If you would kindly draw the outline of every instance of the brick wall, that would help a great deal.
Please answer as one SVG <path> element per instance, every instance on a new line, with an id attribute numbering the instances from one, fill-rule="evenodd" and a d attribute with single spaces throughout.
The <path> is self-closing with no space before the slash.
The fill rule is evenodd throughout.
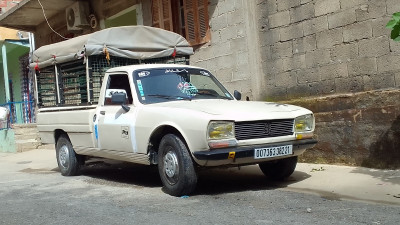
<path id="1" fill-rule="evenodd" d="M 399 0 L 258 0 L 256 14 L 262 58 L 262 73 L 264 90 L 261 94 L 260 99 L 278 100 L 343 93 L 353 93 L 381 89 L 400 87 L 400 44 L 389 39 L 390 31 L 384 27 L 393 13 L 400 10 Z"/>

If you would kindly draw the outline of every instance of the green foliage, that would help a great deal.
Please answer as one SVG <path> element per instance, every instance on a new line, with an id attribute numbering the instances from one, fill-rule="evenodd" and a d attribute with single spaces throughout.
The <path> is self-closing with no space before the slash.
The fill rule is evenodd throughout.
<path id="1" fill-rule="evenodd" d="M 396 12 L 398 13 L 394 13 L 391 20 L 387 23 L 386 28 L 388 28 L 392 30 L 391 33 L 391 39 L 392 39 L 399 42 L 400 40 L 400 12 Z"/>

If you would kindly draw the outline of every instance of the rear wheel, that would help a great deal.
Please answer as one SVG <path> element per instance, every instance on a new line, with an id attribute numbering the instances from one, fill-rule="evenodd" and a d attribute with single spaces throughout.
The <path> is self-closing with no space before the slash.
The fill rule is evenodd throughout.
<path id="1" fill-rule="evenodd" d="M 197 182 L 197 175 L 193 163 L 186 146 L 181 139 L 177 136 L 172 134 L 168 134 L 162 138 L 159 146 L 158 159 L 158 168 L 161 180 L 164 186 L 164 191 L 169 194 L 174 196 L 178 196 L 187 195 L 193 192 L 196 186 Z"/>
<path id="2" fill-rule="evenodd" d="M 293 157 L 287 158 L 277 160 L 260 163 L 259 166 L 262 172 L 269 178 L 275 180 L 283 180 L 291 175 L 294 171 L 296 167 L 298 158 L 297 156 Z"/>
<path id="3" fill-rule="evenodd" d="M 58 166 L 63 176 L 73 176 L 78 174 L 80 169 L 81 161 L 82 156 L 76 154 L 69 139 L 66 135 L 63 135 L 59 137 L 59 138 L 56 145 L 56 154 Z"/>

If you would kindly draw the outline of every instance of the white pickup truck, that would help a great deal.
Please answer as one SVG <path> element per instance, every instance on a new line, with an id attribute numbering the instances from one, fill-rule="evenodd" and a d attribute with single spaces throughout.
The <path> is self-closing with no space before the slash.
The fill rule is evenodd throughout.
<path id="1" fill-rule="evenodd" d="M 110 28 L 38 48 L 33 54 L 33 62 L 30 66 L 35 69 L 36 102 L 38 106 L 37 125 L 42 142 L 55 144 L 58 164 L 62 174 L 66 176 L 76 175 L 89 157 L 93 156 L 113 159 L 148 165 L 158 165 L 160 175 L 166 192 L 175 196 L 189 194 L 195 189 L 197 181 L 196 171 L 201 167 L 232 166 L 259 164 L 262 171 L 269 177 L 275 179 L 282 179 L 291 175 L 296 167 L 298 155 L 317 143 L 313 138 L 314 118 L 311 111 L 297 106 L 264 102 L 240 101 L 240 93 L 235 91 L 234 97 L 206 69 L 189 66 L 189 56 L 193 54 L 193 49 L 185 38 L 175 33 L 156 28 L 143 26 L 127 26 Z"/>
<path id="2" fill-rule="evenodd" d="M 264 174 L 273 179 L 284 179 L 294 172 L 297 162 L 297 156 L 303 153 L 306 149 L 314 146 L 317 141 L 313 139 L 314 125 L 314 117 L 311 111 L 297 106 L 265 102 L 239 101 L 240 93 L 235 91 L 234 96 L 225 89 L 210 72 L 205 69 L 186 65 L 164 64 L 148 64 L 117 67 L 108 70 L 104 77 L 97 106 L 84 106 L 64 107 L 60 110 L 55 107 L 40 109 L 37 118 L 40 133 L 43 143 L 55 143 L 58 164 L 62 174 L 66 176 L 76 175 L 88 156 L 102 157 L 147 165 L 157 165 L 165 192 L 174 196 L 186 195 L 194 191 L 197 181 L 197 170 L 202 167 L 235 166 L 258 164 Z"/>

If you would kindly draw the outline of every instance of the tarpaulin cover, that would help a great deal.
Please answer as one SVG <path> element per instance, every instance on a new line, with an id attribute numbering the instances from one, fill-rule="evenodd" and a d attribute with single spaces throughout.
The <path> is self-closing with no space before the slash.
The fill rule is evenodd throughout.
<path id="1" fill-rule="evenodd" d="M 57 43 L 39 47 L 33 54 L 33 63 L 29 66 L 33 67 L 38 66 L 42 68 L 52 65 L 75 60 L 84 57 L 104 54 L 104 48 L 112 56 L 122 57 L 142 60 L 147 59 L 166 57 L 170 57 L 176 50 L 176 55 L 193 55 L 193 49 L 184 37 L 176 33 L 157 28 L 144 26 L 125 26 L 121 27 L 115 27 L 106 29 L 89 34 L 81 36 Z"/>

